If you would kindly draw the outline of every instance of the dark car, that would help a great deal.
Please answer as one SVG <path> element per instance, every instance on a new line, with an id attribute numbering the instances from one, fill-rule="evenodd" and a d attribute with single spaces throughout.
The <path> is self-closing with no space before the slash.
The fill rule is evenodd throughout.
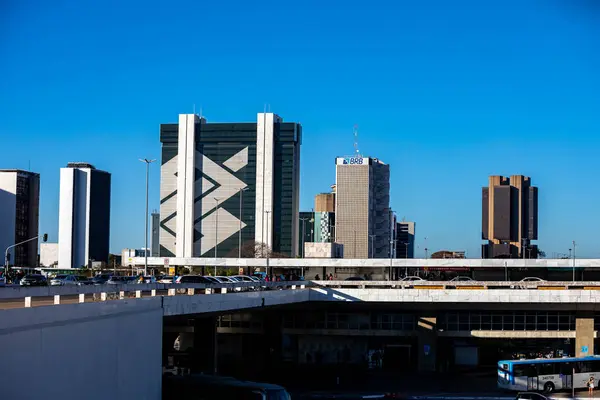
<path id="1" fill-rule="evenodd" d="M 43 275 L 32 274 L 28 275 L 27 275 L 20 280 L 20 285 L 23 286 L 47 286 L 48 284 L 47 279 Z"/>
<path id="2" fill-rule="evenodd" d="M 186 275 L 178 277 L 175 283 L 191 283 L 210 284 L 215 283 L 215 282 L 203 276 L 195 275 Z"/>
<path id="3" fill-rule="evenodd" d="M 548 400 L 548 397 L 536 392 L 521 392 L 519 393 L 518 393 L 515 399 L 516 400 Z"/>
<path id="4" fill-rule="evenodd" d="M 105 274 L 100 274 L 102 275 L 98 275 L 91 279 L 92 283 L 92 284 L 97 285 L 105 284 L 111 277 L 111 275 Z"/>

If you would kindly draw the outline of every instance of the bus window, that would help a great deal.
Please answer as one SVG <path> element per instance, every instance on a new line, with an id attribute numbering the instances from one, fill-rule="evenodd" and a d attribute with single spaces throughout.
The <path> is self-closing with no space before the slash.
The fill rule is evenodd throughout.
<path id="1" fill-rule="evenodd" d="M 555 374 L 555 364 L 553 363 L 546 363 L 542 364 L 538 364 L 538 374 L 541 375 L 551 375 Z"/>
<path id="2" fill-rule="evenodd" d="M 579 368 L 579 372 L 584 373 L 593 372 L 593 366 L 591 361 L 585 361 L 583 362 L 579 362 L 578 364 Z"/>
<path id="3" fill-rule="evenodd" d="M 563 375 L 570 375 L 573 373 L 573 369 L 575 365 L 576 367 L 576 363 L 558 363 L 559 367 L 559 373 Z M 574 369 L 576 370 L 575 372 L 577 373 L 577 368 Z"/>
<path id="4" fill-rule="evenodd" d="M 533 377 L 537 376 L 537 370 L 533 364 L 514 364 L 513 367 L 513 375 L 516 377 L 522 376 L 529 377 Z"/>

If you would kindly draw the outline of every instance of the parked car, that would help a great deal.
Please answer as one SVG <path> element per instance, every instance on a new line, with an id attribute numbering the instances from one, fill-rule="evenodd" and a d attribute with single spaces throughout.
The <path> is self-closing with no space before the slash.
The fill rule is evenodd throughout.
<path id="1" fill-rule="evenodd" d="M 118 284 L 126 284 L 131 283 L 130 277 L 124 276 L 111 276 L 106 283 L 109 284 L 113 285 Z"/>
<path id="2" fill-rule="evenodd" d="M 73 275 L 70 275 L 60 274 L 55 276 L 55 277 L 51 279 L 50 284 L 52 286 L 63 286 L 74 285 L 78 285 L 77 277 Z"/>
<path id="3" fill-rule="evenodd" d="M 206 277 L 198 275 L 183 275 L 185 276 L 181 276 L 176 279 L 175 283 L 179 284 L 184 283 L 194 283 L 205 284 L 209 284 L 216 283 L 211 280 L 206 278 Z"/>
<path id="4" fill-rule="evenodd" d="M 466 276 L 457 276 L 450 280 L 450 282 L 458 282 L 471 281 L 475 281 L 471 278 Z"/>
<path id="5" fill-rule="evenodd" d="M 102 275 L 97 275 L 91 279 L 92 283 L 92 284 L 97 285 L 105 284 L 111 277 L 111 275 L 107 274 L 100 274 Z"/>
<path id="6" fill-rule="evenodd" d="M 80 286 L 87 285 L 92 285 L 93 283 L 94 282 L 90 279 L 84 276 L 75 276 L 76 284 Z"/>
<path id="7" fill-rule="evenodd" d="M 548 397 L 536 392 L 521 392 L 519 393 L 518 393 L 515 399 L 516 400 L 548 400 Z"/>
<path id="8" fill-rule="evenodd" d="M 163 275 L 156 278 L 158 283 L 163 283 L 167 284 L 172 283 L 176 283 L 175 280 L 175 276 L 167 275 Z"/>
<path id="9" fill-rule="evenodd" d="M 546 282 L 545 280 L 537 277 L 527 277 L 522 279 L 518 282 Z"/>
<path id="10" fill-rule="evenodd" d="M 426 280 L 420 277 L 416 276 L 408 276 L 403 278 L 399 281 L 404 282 L 413 282 L 426 281 Z"/>
<path id="11" fill-rule="evenodd" d="M 47 286 L 48 284 L 47 279 L 43 275 L 35 274 L 29 274 L 31 275 L 27 275 L 20 280 L 20 286 Z"/>
<path id="12" fill-rule="evenodd" d="M 219 280 L 212 276 L 203 276 L 203 278 L 209 279 L 210 283 L 216 284 L 221 283 Z"/>
<path id="13" fill-rule="evenodd" d="M 540 278 L 536 277 L 527 277 L 520 280 L 517 285 L 511 285 L 511 289 L 516 289 L 514 288 L 521 289 L 526 289 L 528 288 L 527 283 L 535 283 L 535 282 L 539 283 L 546 282 L 546 281 Z M 534 289 L 536 288 L 532 287 L 530 288 Z"/>

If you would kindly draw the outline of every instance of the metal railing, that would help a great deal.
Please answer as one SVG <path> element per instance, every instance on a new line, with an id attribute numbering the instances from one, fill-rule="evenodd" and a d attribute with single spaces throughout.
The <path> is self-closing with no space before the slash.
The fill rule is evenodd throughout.
<path id="1" fill-rule="evenodd" d="M 232 284 L 199 284 L 195 283 L 173 284 L 164 284 L 160 283 L 150 284 L 99 285 L 65 286 L 45 286 L 33 287 L 11 286 L 0 289 L 0 309 L 8 306 L 25 307 L 31 307 L 35 305 L 53 305 L 79 303 L 149 297 L 185 295 L 187 296 L 238 293 L 253 291 L 284 290 L 306 289 L 307 281 L 287 282 L 243 282 Z"/>

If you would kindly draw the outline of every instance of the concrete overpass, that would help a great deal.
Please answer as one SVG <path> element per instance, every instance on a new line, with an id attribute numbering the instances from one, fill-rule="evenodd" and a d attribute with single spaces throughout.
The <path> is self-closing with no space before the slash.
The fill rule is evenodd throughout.
<path id="1" fill-rule="evenodd" d="M 465 335 L 482 337 L 575 339 L 578 355 L 593 352 L 596 333 L 594 326 L 595 313 L 600 311 L 600 282 L 418 282 L 404 283 L 383 281 L 355 282 L 320 281 L 322 282 L 242 283 L 237 285 L 165 284 L 31 288 L 7 287 L 0 289 L 0 314 L 0 350 L 3 355 L 0 373 L 6 382 L 20 382 L 23 376 L 36 376 L 36 387 L 52 398 L 80 398 L 82 392 L 90 399 L 160 398 L 160 377 L 166 336 L 190 331 L 193 346 L 197 346 L 197 340 L 216 354 L 216 343 L 206 339 L 215 336 L 218 328 L 216 315 L 256 310 L 271 310 L 279 315 L 288 315 L 273 307 L 295 307 L 296 312 L 317 313 L 308 305 L 316 305 L 323 311 L 336 304 L 335 314 L 385 306 L 394 313 L 401 307 L 417 316 L 415 329 L 388 330 L 386 335 L 413 337 L 418 349 L 428 348 L 427 353 L 418 352 L 418 369 L 434 371 L 438 340 Z M 452 331 L 446 312 L 475 312 L 495 309 L 562 310 L 572 312 L 574 325 L 551 331 L 517 331 L 514 324 L 512 330 L 469 329 Z M 284 334 L 333 338 L 342 335 L 380 335 L 381 331 L 315 329 L 296 325 L 282 330 Z M 5 385 L 4 391 L 8 398 L 39 398 L 34 386 L 25 388 L 19 385 Z M 89 376 L 102 384 L 90 391 Z M 276 336 L 279 331 L 266 327 L 264 331 Z M 70 382 L 67 390 L 56 382 Z M 190 319 L 196 320 L 192 326 L 183 326 Z M 173 321 L 166 327 L 166 321 Z"/>

